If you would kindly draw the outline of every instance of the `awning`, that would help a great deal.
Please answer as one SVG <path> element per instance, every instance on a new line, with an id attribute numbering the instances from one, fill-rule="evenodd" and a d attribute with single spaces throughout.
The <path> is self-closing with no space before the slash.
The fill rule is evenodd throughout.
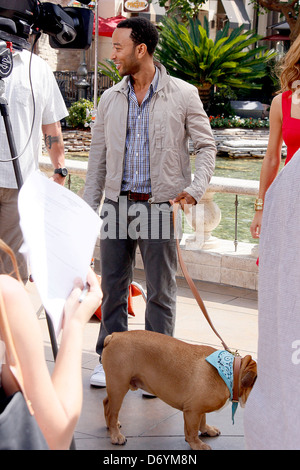
<path id="1" fill-rule="evenodd" d="M 272 34 L 274 35 L 267 36 L 263 38 L 262 39 L 262 40 L 277 41 L 290 41 L 290 40 L 289 36 L 285 36 L 281 34 Z"/>
<path id="2" fill-rule="evenodd" d="M 243 0 L 222 0 L 222 2 L 224 9 L 229 21 L 229 26 L 233 29 L 238 27 L 244 24 L 246 29 L 250 29 L 250 24 L 251 26 L 250 20 L 245 7 Z"/>
<path id="3" fill-rule="evenodd" d="M 290 27 L 287 21 L 281 21 L 281 22 L 274 24 L 267 28 L 274 29 L 282 31 L 284 30 L 289 31 L 290 29 Z"/>
<path id="4" fill-rule="evenodd" d="M 123 20 L 127 19 L 121 15 L 117 15 L 119 16 L 107 18 L 103 18 L 99 16 L 98 20 L 99 22 L 99 30 L 98 32 L 99 36 L 113 37 L 112 36 L 113 32 L 117 26 L 117 24 Z M 93 34 L 95 34 L 95 19 L 94 21 L 94 25 Z"/>

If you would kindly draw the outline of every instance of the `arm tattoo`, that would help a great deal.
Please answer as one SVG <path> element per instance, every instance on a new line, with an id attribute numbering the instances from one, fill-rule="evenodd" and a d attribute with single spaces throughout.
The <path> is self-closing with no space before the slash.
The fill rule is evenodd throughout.
<path id="1" fill-rule="evenodd" d="M 46 148 L 50 150 L 51 149 L 53 144 L 56 143 L 60 143 L 61 139 L 60 140 L 60 136 L 53 136 L 45 134 L 44 138 L 45 142 L 45 144 Z"/>

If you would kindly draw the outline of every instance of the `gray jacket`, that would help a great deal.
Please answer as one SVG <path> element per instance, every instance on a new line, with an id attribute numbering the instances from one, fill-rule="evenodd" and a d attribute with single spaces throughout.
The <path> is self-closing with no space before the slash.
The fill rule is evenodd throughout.
<path id="1" fill-rule="evenodd" d="M 152 203 L 165 202 L 176 197 L 182 191 L 186 191 L 199 201 L 203 195 L 214 171 L 215 165 L 216 148 L 208 118 L 204 110 L 196 88 L 182 80 L 169 76 L 162 64 L 154 63 L 159 69 L 159 79 L 157 89 L 152 98 L 150 107 L 149 126 L 150 168 L 152 195 Z M 92 133 L 92 138 L 84 196 L 85 201 L 96 211 L 99 207 L 104 190 L 107 198 L 117 202 L 120 193 L 123 173 L 127 125 L 128 103 L 128 84 L 129 76 L 125 76 L 122 81 L 104 92 L 100 100 Z M 192 182 L 188 142 L 190 136 L 192 140 L 196 157 L 194 178 Z"/>

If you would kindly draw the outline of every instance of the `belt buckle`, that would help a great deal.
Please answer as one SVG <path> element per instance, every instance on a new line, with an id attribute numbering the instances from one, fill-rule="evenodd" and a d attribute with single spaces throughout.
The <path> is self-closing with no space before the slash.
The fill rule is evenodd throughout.
<path id="1" fill-rule="evenodd" d="M 131 197 L 131 193 L 132 193 L 129 189 L 127 197 L 129 201 L 134 201 L 134 198 Z"/>

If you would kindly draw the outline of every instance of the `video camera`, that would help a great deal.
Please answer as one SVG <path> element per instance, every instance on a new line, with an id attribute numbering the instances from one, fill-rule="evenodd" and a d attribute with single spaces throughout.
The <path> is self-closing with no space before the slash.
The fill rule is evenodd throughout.
<path id="1" fill-rule="evenodd" d="M 70 7 L 61 8 L 61 6 L 48 2 L 42 2 L 38 0 L 0 0 L 0 38 L 13 44 L 15 48 L 23 49 L 24 48 L 28 49 L 30 45 L 27 40 L 31 33 L 36 34 L 43 32 L 50 36 L 50 44 L 52 48 L 88 49 L 92 41 L 94 14 L 91 10 L 86 8 Z M 92 1 L 90 0 L 84 0 L 79 3 L 87 5 Z"/>

